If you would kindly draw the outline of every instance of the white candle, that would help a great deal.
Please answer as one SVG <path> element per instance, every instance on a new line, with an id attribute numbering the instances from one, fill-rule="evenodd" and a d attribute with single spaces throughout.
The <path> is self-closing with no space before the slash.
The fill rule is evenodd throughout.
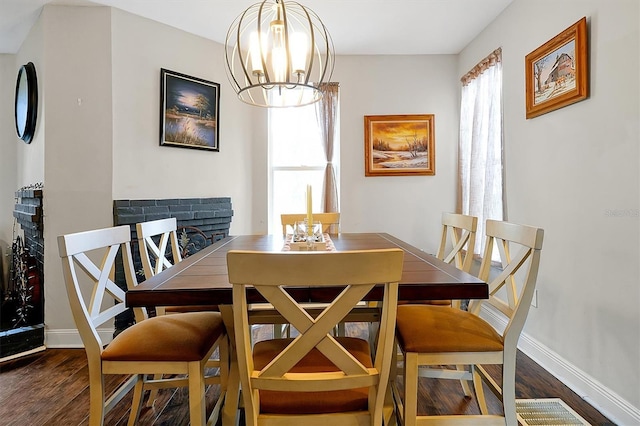
<path id="1" fill-rule="evenodd" d="M 313 229 L 312 206 L 312 192 L 311 185 L 307 185 L 307 233 L 308 235 L 312 235 Z"/>

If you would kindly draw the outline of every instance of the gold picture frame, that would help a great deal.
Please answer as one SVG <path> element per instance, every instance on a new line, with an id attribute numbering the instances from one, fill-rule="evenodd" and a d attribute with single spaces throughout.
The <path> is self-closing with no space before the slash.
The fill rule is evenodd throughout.
<path id="1" fill-rule="evenodd" d="M 586 16 L 529 54 L 525 58 L 526 100 L 526 119 L 533 118 L 574 103 L 586 99 L 588 95 L 588 68 L 587 27 Z"/>
<path id="2" fill-rule="evenodd" d="M 435 139 L 434 124 L 435 116 L 431 114 L 421 114 L 419 115 L 370 115 L 364 117 L 365 151 L 365 176 L 400 176 L 435 175 Z"/>

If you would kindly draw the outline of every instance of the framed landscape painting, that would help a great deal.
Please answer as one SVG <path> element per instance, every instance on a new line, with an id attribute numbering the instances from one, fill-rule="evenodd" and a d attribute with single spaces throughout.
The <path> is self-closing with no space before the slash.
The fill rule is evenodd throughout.
<path id="1" fill-rule="evenodd" d="M 577 22 L 526 56 L 525 61 L 526 96 L 526 119 L 532 118 L 585 99 L 588 95 L 587 24 L 585 16 Z"/>
<path id="2" fill-rule="evenodd" d="M 373 115 L 364 117 L 365 132 L 365 176 L 400 176 L 423 175 L 435 175 L 435 151 L 434 114 L 423 114 L 421 115 Z"/>
<path id="3" fill-rule="evenodd" d="M 219 151 L 219 98 L 220 84 L 197 78 L 164 69 L 161 69 L 161 97 L 160 120 L 160 145 L 199 149 L 213 151 Z"/>

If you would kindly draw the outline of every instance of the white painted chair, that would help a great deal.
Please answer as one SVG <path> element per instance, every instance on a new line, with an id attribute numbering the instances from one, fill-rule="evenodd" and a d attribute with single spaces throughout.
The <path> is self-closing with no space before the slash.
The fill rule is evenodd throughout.
<path id="1" fill-rule="evenodd" d="M 177 232 L 177 218 L 168 218 L 138 223 L 136 225 L 136 230 L 141 261 L 146 279 L 150 278 L 164 270 L 171 267 L 182 260 L 181 249 Z M 207 364 L 207 368 L 219 368 L 220 375 L 208 375 L 206 379 L 208 384 L 216 383 L 221 385 L 222 389 L 215 407 L 216 411 L 220 409 L 224 400 L 226 385 L 226 378 L 228 367 L 228 358 L 220 358 L 212 357 Z M 213 312 L 221 318 L 217 305 L 197 305 L 195 306 L 177 306 L 155 307 L 157 315 L 206 311 Z M 157 391 L 152 391 L 149 396 L 147 405 L 152 407 L 157 395 Z M 160 379 L 163 375 L 157 375 L 155 379 Z M 171 252 L 171 258 L 166 257 Z M 229 342 L 224 342 L 225 347 Z M 220 351 L 220 356 L 224 355 Z"/>
<path id="2" fill-rule="evenodd" d="M 176 218 L 169 218 L 137 223 L 136 230 L 141 261 L 143 266 L 145 279 L 149 279 L 158 273 L 178 263 L 182 260 L 180 240 L 177 234 L 177 222 Z M 218 311 L 217 305 L 199 305 L 197 306 L 178 306 L 156 307 L 156 312 L 160 315 L 167 313 L 201 311 Z M 166 255 L 171 254 L 170 258 Z"/>
<path id="3" fill-rule="evenodd" d="M 125 292 L 113 282 L 114 267 L 117 254 L 121 253 L 125 278 L 128 289 L 137 285 L 130 246 L 130 227 L 125 225 L 121 226 L 58 236 L 58 247 L 62 263 L 65 283 L 73 316 L 87 353 L 90 384 L 90 426 L 98 426 L 104 424 L 104 417 L 133 386 L 134 390 L 129 426 L 136 423 L 145 389 L 157 389 L 181 386 L 188 386 L 189 392 L 190 425 L 195 426 L 205 425 L 206 421 L 205 388 L 204 367 L 217 346 L 225 352 L 227 338 L 225 328 L 219 315 L 211 312 L 197 312 L 148 318 L 144 309 L 135 308 L 136 324 L 119 333 L 105 348 L 98 327 L 112 320 L 118 314 L 126 310 L 125 302 Z M 132 376 L 106 400 L 104 376 L 109 374 Z M 148 380 L 150 376 L 161 373 L 187 376 L 183 378 L 157 380 Z M 90 288 L 82 290 L 85 285 Z"/>
<path id="4" fill-rule="evenodd" d="M 543 229 L 505 222 L 488 220 L 486 227 L 487 240 L 480 271 L 479 278 L 489 283 L 490 298 L 486 300 L 472 300 L 468 312 L 453 307 L 422 305 L 399 305 L 397 316 L 397 340 L 404 357 L 402 399 L 396 379 L 393 388 L 400 424 L 407 426 L 434 424 L 496 424 L 517 426 L 515 403 L 515 365 L 518 339 L 525 322 L 532 299 L 536 282 L 543 238 Z M 451 370 L 451 376 L 441 378 L 462 379 L 473 382 L 475 393 L 482 415 L 476 416 L 417 416 L 418 370 L 420 366 L 437 366 L 441 365 L 469 365 L 469 371 Z M 504 331 L 497 330 L 479 316 L 482 304 L 491 305 L 498 315 L 503 315 L 507 323 Z M 483 380 L 503 403 L 504 415 L 489 415 L 482 387 Z M 502 384 L 492 379 L 481 365 L 485 364 L 502 364 Z M 495 243 L 500 253 L 502 267 L 495 277 L 490 277 L 492 252 Z"/>
<path id="5" fill-rule="evenodd" d="M 136 224 L 136 229 L 141 260 L 143 267 L 146 280 L 147 279 L 168 268 L 181 261 L 182 257 L 180 251 L 180 247 L 177 235 L 177 222 L 176 218 L 163 219 L 139 223 Z M 167 256 L 169 246 L 172 259 L 170 260 Z M 157 244 L 154 238 L 158 240 Z"/>
<path id="6" fill-rule="evenodd" d="M 230 281 L 233 285 L 234 328 L 247 425 L 381 425 L 392 417 L 393 409 L 390 399 L 386 397 L 394 343 L 393 337 L 397 302 L 397 283 L 402 276 L 403 251 L 398 249 L 365 251 L 277 253 L 242 251 L 229 251 L 227 261 Z M 384 285 L 380 327 L 375 356 L 371 355 L 369 342 L 363 339 L 332 336 L 331 331 L 376 284 Z M 247 305 L 246 290 L 248 286 L 257 290 L 290 323 L 301 332 L 295 339 L 270 339 L 253 344 L 250 340 L 250 310 Z M 292 299 L 286 291 L 286 285 L 332 286 L 345 285 L 344 290 L 317 316 L 310 315 L 303 305 Z"/>

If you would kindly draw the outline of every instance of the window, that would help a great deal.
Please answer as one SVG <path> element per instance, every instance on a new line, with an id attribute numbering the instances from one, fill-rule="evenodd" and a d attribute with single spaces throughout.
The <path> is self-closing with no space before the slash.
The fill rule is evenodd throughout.
<path id="1" fill-rule="evenodd" d="M 485 223 L 486 219 L 504 220 L 503 187 L 503 163 L 502 104 L 502 82 L 501 49 L 497 49 L 462 78 L 463 83 L 461 101 L 459 153 L 459 168 L 461 213 L 478 217 L 478 225 L 475 254 L 481 254 L 485 239 Z"/>
<path id="2" fill-rule="evenodd" d="M 323 199 L 325 173 L 327 162 L 321 131 L 317 116 L 316 108 L 317 104 L 312 104 L 307 106 L 288 108 L 270 108 L 268 118 L 269 134 L 270 188 L 268 233 L 277 234 L 282 230 L 280 219 L 281 213 L 306 213 L 306 188 L 308 184 L 312 186 L 312 206 L 314 212 L 320 212 L 324 210 Z M 336 140 L 334 144 L 334 153 L 339 152 Z M 333 164 L 337 164 L 336 158 L 334 154 Z"/>

